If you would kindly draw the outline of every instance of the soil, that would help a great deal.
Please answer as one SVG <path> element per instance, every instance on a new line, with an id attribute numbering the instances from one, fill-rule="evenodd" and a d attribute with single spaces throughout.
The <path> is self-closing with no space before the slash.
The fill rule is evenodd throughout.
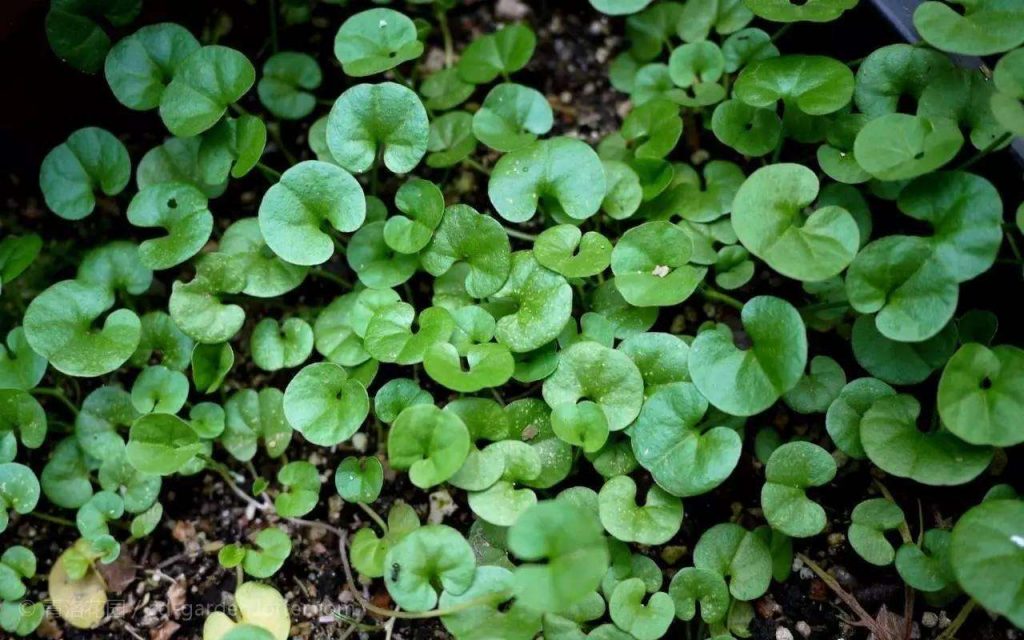
<path id="1" fill-rule="evenodd" d="M 225 605 L 236 584 L 236 574 L 217 565 L 216 550 L 272 523 L 291 532 L 294 552 L 272 581 L 291 602 L 295 636 L 306 639 L 385 637 L 384 622 L 364 613 L 347 589 L 335 535 L 320 528 L 298 525 L 248 507 L 213 473 L 164 481 L 165 520 L 150 538 L 124 550 L 121 560 L 104 570 L 112 600 L 121 602 L 100 631 L 66 629 L 58 619 L 49 617 L 42 630 L 44 637 L 83 640 L 142 638 L 158 640 L 199 638 L 206 614 Z M 161 141 L 164 132 L 155 114 L 129 112 L 114 101 L 101 77 L 85 77 L 54 59 L 41 32 L 45 5 L 19 1 L 8 8 L 0 42 L 0 60 L 25 62 L 8 66 L 8 97 L 0 106 L 0 138 L 4 201 L 0 216 L 0 233 L 31 229 L 54 241 L 37 273 L 72 276 L 79 249 L 122 234 L 125 198 L 105 200 L 86 226 L 61 223 L 45 211 L 35 181 L 44 153 L 80 126 L 104 126 L 121 135 L 134 160 Z M 556 132 L 575 135 L 594 143 L 618 127 L 629 103 L 607 83 L 607 63 L 623 44 L 621 21 L 601 17 L 583 0 L 534 2 L 467 0 L 450 14 L 457 50 L 473 37 L 515 17 L 529 21 L 538 33 L 537 54 L 516 80 L 544 91 L 556 112 Z M 879 494 L 875 481 L 881 479 L 909 515 L 914 531 L 918 509 L 925 527 L 947 526 L 996 482 L 1020 483 L 1020 467 L 1006 460 L 995 463 L 992 473 L 960 488 L 934 489 L 882 476 L 862 463 L 846 460 L 833 484 L 811 494 L 828 509 L 828 531 L 794 546 L 821 565 L 874 616 L 880 612 L 902 626 L 904 588 L 893 568 L 872 567 L 857 556 L 845 540 L 850 510 L 863 498 Z M 751 636 L 758 640 L 864 638 L 867 632 L 848 622 L 855 618 L 819 578 L 797 560 L 793 576 L 756 602 Z M 204 2 L 149 0 L 138 25 L 171 19 L 263 60 L 270 44 L 265 1 L 219 0 L 213 10 Z M 758 503 L 763 469 L 748 447 L 732 478 L 713 493 L 687 500 L 684 527 L 670 544 L 685 551 L 670 562 L 656 549 L 643 549 L 671 573 L 690 562 L 688 551 L 707 527 L 730 518 L 752 528 L 762 523 Z M 836 34 L 835 27 L 799 25 L 779 45 L 791 53 L 825 52 L 847 59 L 859 58 L 880 44 L 897 40 L 864 2 L 841 23 L 860 39 Z M 331 52 L 334 32 L 349 8 L 317 3 L 311 23 L 281 29 L 280 47 L 317 53 L 326 74 L 322 98 L 339 94 L 343 77 Z M 75 530 L 22 516 L 3 535 L 4 545 L 23 544 L 32 548 L 42 563 L 30 597 L 45 598 L 45 576 L 52 561 L 75 539 Z M 1019 268 L 1001 264 L 989 274 L 964 288 L 965 309 L 976 305 L 996 311 L 1004 324 L 1003 339 L 1020 331 L 1022 310 L 1012 297 L 996 295 L 1012 282 L 1019 287 Z M 256 172 L 237 182 L 213 205 L 221 228 L 241 217 L 254 215 L 266 181 Z M 824 444 L 827 440 L 820 416 L 799 416 L 782 408 L 749 424 L 748 441 L 762 425 Z M 691 331 L 708 318 L 737 323 L 734 310 L 694 301 L 663 315 L 662 330 Z M 364 512 L 342 503 L 330 489 L 308 519 L 352 531 L 365 524 Z M 376 509 L 383 513 L 398 498 L 414 506 L 424 520 L 431 515 L 430 497 L 399 474 L 389 479 Z M 301 311 L 320 307 L 340 293 L 337 286 L 321 278 L 273 303 Z M 913 609 L 913 638 L 934 638 L 960 606 L 932 607 L 918 600 Z M 267 385 L 283 388 L 292 374 L 268 375 L 241 357 L 222 391 Z M 470 169 L 434 176 L 439 182 L 457 185 L 460 200 L 486 209 L 485 180 Z M 963 640 L 991 640 L 1017 637 L 1005 623 L 976 612 L 958 636 Z M 1021 200 L 1019 170 L 1004 156 L 995 156 L 980 165 L 1016 202 Z M 389 637 L 406 640 L 449 637 L 437 621 L 396 621 Z M 326 473 L 347 453 L 308 446 L 297 435 L 288 456 L 315 462 Z M 850 371 L 854 370 L 847 342 L 815 333 L 815 351 L 833 354 Z M 308 156 L 305 134 L 308 123 L 282 125 L 281 137 L 291 150 Z M 801 292 L 763 274 L 740 293 L 741 297 L 779 289 L 796 298 Z M 455 509 L 444 521 L 465 531 L 472 519 L 463 494 L 452 489 Z M 269 307 L 250 299 L 247 326 L 235 343 L 238 356 L 245 354 L 249 331 Z M 392 604 L 379 581 L 360 587 L 379 606 Z M 15 294 L 25 299 L 46 284 L 28 275 Z M 287 165 L 279 148 L 272 144 L 264 162 L 280 169 Z M 271 478 L 279 463 L 257 456 L 255 470 Z M 734 157 L 701 134 L 698 145 L 718 157 Z M 151 294 L 158 305 L 173 276 L 163 273 Z M 0 299 L 3 331 L 12 324 L 13 302 Z M 589 465 L 581 465 L 578 483 L 600 486 Z M 72 394 L 77 403 L 99 382 L 84 379 Z M 893 206 L 872 200 L 877 222 Z M 49 414 L 71 419 L 59 404 L 46 403 Z M 328 268 L 349 279 L 349 271 L 337 258 Z M 427 281 L 412 280 L 415 295 L 425 295 Z M 435 33 L 425 56 L 436 56 L 439 43 Z M 678 622 L 669 637 L 684 637 L 685 626 Z M 376 447 L 372 432 L 363 444 L 371 453 Z M 252 473 L 236 464 L 238 472 L 252 482 Z M 252 94 L 245 107 L 261 110 Z M 915 391 L 935 396 L 928 384 Z M 435 388 L 435 397 L 442 400 L 448 392 Z M 389 378 L 383 367 L 377 381 Z M 52 429 L 68 428 L 57 420 Z"/>

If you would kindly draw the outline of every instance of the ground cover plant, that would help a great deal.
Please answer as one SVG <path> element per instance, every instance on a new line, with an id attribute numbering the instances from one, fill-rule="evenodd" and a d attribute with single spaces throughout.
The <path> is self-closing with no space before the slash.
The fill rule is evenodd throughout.
<path id="1" fill-rule="evenodd" d="M 572 9 L 623 36 L 611 50 L 575 50 L 574 55 L 602 57 L 619 110 L 598 136 L 569 131 L 573 104 L 528 81 L 552 28 L 529 20 L 530 8 L 468 36 L 463 19 L 477 7 L 448 0 L 371 3 L 293 0 L 259 3 L 269 31 L 264 46 L 234 48 L 225 25 L 194 32 L 174 22 L 146 22 L 142 0 L 52 0 L 44 24 L 49 47 L 160 132 L 149 148 L 113 129 L 90 126 L 72 131 L 42 159 L 37 182 L 45 217 L 5 216 L 0 244 L 0 536 L 0 628 L 12 636 L 242 640 L 331 637 L 594 640 L 871 637 L 881 640 L 1013 637 L 1024 624 L 1024 512 L 1017 459 L 1024 439 L 1024 339 L 1006 301 L 1021 287 L 1024 220 L 1020 171 L 1006 150 L 1024 128 L 1024 7 L 1010 1 L 925 2 L 913 14 L 919 44 L 888 43 L 855 60 L 817 51 L 796 35 L 850 24 L 857 0 L 591 0 Z M 288 32 L 311 26 L 328 30 L 327 52 L 285 49 Z M 213 494 L 225 525 L 196 534 L 201 504 Z M 982 69 L 957 66 L 950 54 L 985 57 Z M 207 579 L 199 613 L 182 615 Z M 146 609 L 160 587 L 167 594 L 164 608 Z"/>

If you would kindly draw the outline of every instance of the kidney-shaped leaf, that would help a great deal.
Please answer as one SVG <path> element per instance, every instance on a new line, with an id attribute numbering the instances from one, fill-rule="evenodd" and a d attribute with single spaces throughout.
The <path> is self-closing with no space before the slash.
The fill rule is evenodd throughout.
<path id="1" fill-rule="evenodd" d="M 361 173 L 373 167 L 379 152 L 385 166 L 394 173 L 408 173 L 420 162 L 427 150 L 429 126 L 426 110 L 416 93 L 405 86 L 391 82 L 376 84 L 360 84 L 347 89 L 336 101 L 330 113 L 327 128 L 327 141 L 331 154 L 342 167 L 354 173 Z"/>
<path id="2" fill-rule="evenodd" d="M 987 56 L 1016 48 L 1024 43 L 1024 7 L 1013 0 L 978 0 L 974 1 L 959 0 L 952 2 L 963 7 L 958 11 L 945 2 L 935 1 L 924 2 L 916 8 L 913 17 L 914 26 L 925 41 L 938 49 L 964 55 L 977 56 Z"/>
<path id="3" fill-rule="evenodd" d="M 127 150 L 119 140 L 106 130 L 92 127 L 75 130 L 64 143 L 51 150 L 43 160 L 40 170 L 40 184 L 47 206 L 62 218 L 69 220 L 79 220 L 89 215 L 95 207 L 95 191 L 101 191 L 108 196 L 113 196 L 121 192 L 127 185 L 131 176 L 131 163 Z"/>
<path id="4" fill-rule="evenodd" d="M 991 500 L 974 507 L 962 516 L 953 530 L 950 554 L 957 581 L 963 589 L 986 609 L 1004 615 L 1015 625 L 1024 625 L 1024 600 L 1021 596 L 1024 557 L 1020 551 L 1024 543 L 1020 533 L 1024 525 L 1024 502 L 1017 500 Z"/>
<path id="5" fill-rule="evenodd" d="M 195 255 L 207 243 L 213 226 L 213 217 L 207 206 L 207 197 L 198 189 L 185 183 L 163 183 L 144 188 L 132 199 L 127 212 L 128 221 L 135 226 L 147 228 L 162 228 L 168 233 L 164 237 L 144 240 L 139 247 L 139 258 L 143 265 L 154 270 L 167 269 L 183 262 Z"/>
<path id="6" fill-rule="evenodd" d="M 374 8 L 354 14 L 343 23 L 337 32 L 334 43 L 334 52 L 347 75 L 355 77 L 369 76 L 395 67 L 404 62 L 418 58 L 423 53 L 423 43 L 418 39 L 416 26 L 412 20 L 400 12 L 386 8 Z"/>
<path id="7" fill-rule="evenodd" d="M 117 100 L 130 109 L 147 110 L 158 107 L 164 90 L 180 64 L 191 54 L 200 48 L 200 42 L 185 28 L 173 22 L 144 26 L 134 33 L 122 39 L 112 47 L 105 60 L 104 69 L 106 79 Z"/>
<path id="8" fill-rule="evenodd" d="M 286 388 L 283 407 L 285 416 L 291 426 L 301 433 L 311 442 L 320 446 L 333 446 L 349 439 L 359 428 L 369 413 L 369 399 L 363 384 L 351 378 L 343 367 L 332 363 L 316 363 L 304 367 L 291 381 Z"/>
<path id="9" fill-rule="evenodd" d="M 394 422 L 388 436 L 388 453 L 391 466 L 400 470 L 408 469 L 411 482 L 422 489 L 437 485 L 451 477 L 459 470 L 469 453 L 470 447 L 469 431 L 456 413 L 442 410 L 431 404 L 407 406 Z"/>
<path id="10" fill-rule="evenodd" d="M 213 127 L 227 111 L 228 107 L 246 94 L 255 82 L 256 72 L 252 64 L 245 55 L 234 49 L 217 45 L 209 45 L 196 50 L 181 62 L 163 93 L 160 102 L 160 115 L 168 129 L 175 136 L 188 137 L 197 135 Z"/>
<path id="11" fill-rule="evenodd" d="M 946 365 L 939 383 L 937 403 L 942 422 L 955 435 L 971 444 L 1007 447 L 1024 442 L 1024 350 L 1010 345 L 997 346 L 991 349 L 975 342 L 963 345 Z"/>
<path id="12" fill-rule="evenodd" d="M 846 65 L 835 59 L 824 56 L 787 55 L 754 61 L 746 66 L 737 78 L 734 90 L 735 97 L 755 108 L 773 108 L 778 101 L 783 101 L 787 107 L 793 107 L 807 115 L 825 115 L 838 111 L 850 103 L 854 90 L 854 74 Z"/>

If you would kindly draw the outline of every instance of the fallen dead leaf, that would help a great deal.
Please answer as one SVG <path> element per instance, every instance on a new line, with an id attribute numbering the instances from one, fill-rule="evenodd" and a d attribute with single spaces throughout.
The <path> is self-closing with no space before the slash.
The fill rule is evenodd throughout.
<path id="1" fill-rule="evenodd" d="M 150 631 L 150 640 L 170 640 L 182 626 L 174 621 L 168 620 L 159 627 Z"/>
<path id="2" fill-rule="evenodd" d="M 180 576 L 168 589 L 167 594 L 169 614 L 173 618 L 177 618 L 182 609 L 184 608 L 187 600 L 187 591 L 188 583 L 185 576 Z"/>

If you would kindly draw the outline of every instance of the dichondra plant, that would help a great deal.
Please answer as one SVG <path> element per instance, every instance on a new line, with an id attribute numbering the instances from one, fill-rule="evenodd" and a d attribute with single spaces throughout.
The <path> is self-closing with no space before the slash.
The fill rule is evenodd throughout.
<path id="1" fill-rule="evenodd" d="M 164 530 L 164 499 L 182 476 L 213 473 L 225 496 L 261 519 L 203 549 L 236 575 L 233 608 L 205 619 L 204 640 L 286 640 L 296 611 L 274 585 L 311 526 L 338 545 L 323 561 L 342 571 L 356 629 L 392 633 L 397 620 L 435 618 L 457 639 L 749 638 L 758 600 L 802 566 L 815 570 L 881 640 L 885 631 L 821 566 L 813 541 L 822 534 L 907 586 L 906 612 L 923 602 L 964 608 L 940 638 L 951 639 L 977 606 L 1024 628 L 1024 505 L 1012 485 L 1024 435 L 1024 355 L 1017 316 L 1002 302 L 1021 288 L 1022 192 L 999 153 L 1024 132 L 1024 5 L 1012 0 L 927 1 L 913 12 L 919 44 L 889 44 L 850 62 L 804 46 L 800 36 L 852 19 L 858 0 L 589 0 L 625 38 L 607 68 L 626 109 L 598 141 L 568 131 L 558 102 L 529 84 L 545 68 L 537 33 L 527 21 L 490 26 L 470 42 L 453 37 L 450 17 L 465 9 L 450 0 L 409 0 L 361 10 L 333 0 L 269 2 L 272 37 L 264 48 L 243 52 L 216 30 L 198 35 L 175 23 L 137 25 L 143 0 L 51 0 L 45 28 L 54 53 L 79 71 L 101 75 L 116 101 L 167 132 L 151 149 L 94 125 L 72 131 L 42 159 L 37 184 L 52 220 L 4 219 L 0 250 L 0 533 L 0 629 L 19 637 L 33 633 L 45 617 L 36 572 L 48 572 L 48 595 L 66 624 L 93 629 L 105 620 L 108 586 L 99 570 Z M 278 18 L 306 22 L 315 8 L 332 19 L 333 57 L 280 49 Z M 17 544 L 21 523 L 32 516 L 69 527 L 71 541 L 57 558 Z M 986 57 L 982 71 L 958 66 L 948 54 Z M 471 517 L 424 507 L 428 493 Z M 61 244 L 50 232 L 58 224 L 83 242 Z M 959 487 L 949 504 L 927 487 Z M 231 199 L 243 186 L 256 202 Z"/>

